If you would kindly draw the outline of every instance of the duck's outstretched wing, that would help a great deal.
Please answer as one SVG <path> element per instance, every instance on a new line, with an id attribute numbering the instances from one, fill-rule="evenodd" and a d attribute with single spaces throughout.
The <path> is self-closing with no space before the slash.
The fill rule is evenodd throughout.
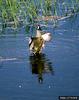
<path id="1" fill-rule="evenodd" d="M 50 41 L 52 37 L 51 34 L 52 33 L 46 33 L 42 35 L 42 37 L 44 40 L 45 41 Z"/>

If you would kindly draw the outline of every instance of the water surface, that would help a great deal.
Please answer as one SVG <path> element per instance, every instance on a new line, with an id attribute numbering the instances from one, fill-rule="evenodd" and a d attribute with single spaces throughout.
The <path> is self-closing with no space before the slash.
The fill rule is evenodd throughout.
<path id="1" fill-rule="evenodd" d="M 79 50 L 79 22 L 79 15 L 77 15 L 59 22 L 57 27 L 55 28 L 49 27 L 44 29 L 47 29 L 45 30 L 51 32 L 53 37 L 51 41 L 52 42 L 47 43 L 44 50 L 43 50 L 42 54 L 35 56 L 30 54 L 28 44 L 28 39 L 29 37 L 24 33 L 27 33 L 24 28 L 21 28 L 18 34 L 11 34 L 11 33 L 7 31 L 5 34 L 1 34 L 0 39 L 0 100 L 36 100 L 34 99 L 43 100 L 58 100 L 58 97 L 61 96 L 72 96 L 79 95 Z"/>

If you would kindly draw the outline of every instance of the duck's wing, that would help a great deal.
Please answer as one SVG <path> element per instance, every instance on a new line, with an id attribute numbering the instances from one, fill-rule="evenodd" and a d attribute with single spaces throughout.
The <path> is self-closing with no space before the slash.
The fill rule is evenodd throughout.
<path id="1" fill-rule="evenodd" d="M 30 51 L 32 51 L 34 46 L 34 41 L 33 43 L 34 38 L 32 37 L 30 37 L 29 40 L 29 45 Z"/>
<path id="2" fill-rule="evenodd" d="M 52 33 L 46 33 L 42 35 L 42 37 L 44 40 L 45 41 L 50 41 L 52 37 L 51 34 Z"/>

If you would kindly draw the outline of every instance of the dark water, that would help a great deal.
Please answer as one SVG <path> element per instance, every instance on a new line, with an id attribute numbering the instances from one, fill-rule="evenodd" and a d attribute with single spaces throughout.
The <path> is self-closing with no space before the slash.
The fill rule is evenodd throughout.
<path id="1" fill-rule="evenodd" d="M 78 15 L 62 21 L 59 21 L 58 26 L 55 28 L 49 27 L 45 29 L 50 32 L 51 32 L 53 37 L 51 41 L 52 42 L 47 43 L 45 49 L 44 49 L 42 54 L 34 56 L 29 53 L 28 42 L 28 35 L 27 37 L 23 28 L 17 33 L 19 34 L 11 34 L 6 32 L 6 34 L 2 34 L 0 37 L 0 100 L 45 100 L 58 100 L 58 97 L 61 96 L 78 96 L 79 94 L 79 15 Z"/>

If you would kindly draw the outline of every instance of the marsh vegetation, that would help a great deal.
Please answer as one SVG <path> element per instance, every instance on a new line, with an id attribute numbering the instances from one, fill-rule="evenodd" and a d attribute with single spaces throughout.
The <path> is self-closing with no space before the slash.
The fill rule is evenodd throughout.
<path id="1" fill-rule="evenodd" d="M 79 12 L 79 0 L 71 0 L 69 1 L 65 0 L 67 1 L 61 0 L 38 0 L 40 1 L 36 0 L 0 0 L 0 29 L 3 28 L 8 27 L 12 27 L 17 28 L 19 26 L 23 25 L 32 24 L 36 22 L 37 24 L 40 21 L 44 20 L 45 21 L 52 20 L 52 22 L 56 22 L 54 21 L 57 20 L 63 17 L 71 15 L 76 13 Z"/>

